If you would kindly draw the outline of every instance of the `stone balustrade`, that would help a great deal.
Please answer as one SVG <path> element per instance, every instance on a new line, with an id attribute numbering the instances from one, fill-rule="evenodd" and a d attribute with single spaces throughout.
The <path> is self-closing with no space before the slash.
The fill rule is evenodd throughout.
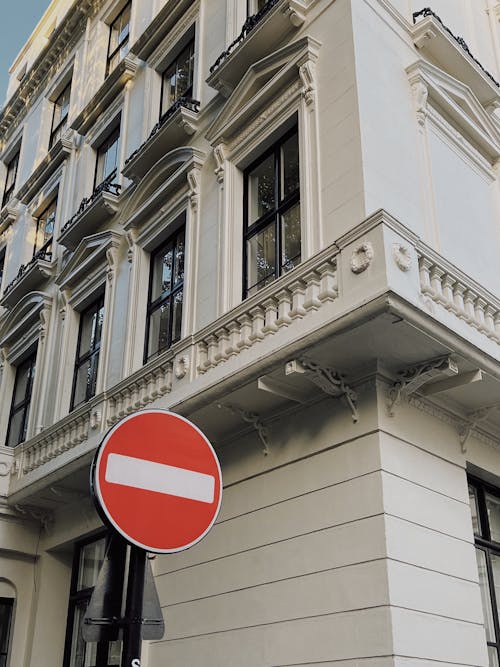
<path id="1" fill-rule="evenodd" d="M 438 261 L 425 253 L 419 253 L 420 286 L 422 294 L 428 297 L 433 302 L 442 306 L 458 318 L 500 345 L 500 302 L 491 294 L 465 276 L 460 276 L 458 270 L 450 266 L 444 261 Z"/>

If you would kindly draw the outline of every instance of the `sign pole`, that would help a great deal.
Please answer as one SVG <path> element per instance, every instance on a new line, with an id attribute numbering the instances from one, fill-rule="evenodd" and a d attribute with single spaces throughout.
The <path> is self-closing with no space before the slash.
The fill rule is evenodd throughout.
<path id="1" fill-rule="evenodd" d="M 132 544 L 130 554 L 125 617 L 122 658 L 122 667 L 140 667 L 142 632 L 143 599 L 144 589 L 146 557 L 146 551 Z"/>

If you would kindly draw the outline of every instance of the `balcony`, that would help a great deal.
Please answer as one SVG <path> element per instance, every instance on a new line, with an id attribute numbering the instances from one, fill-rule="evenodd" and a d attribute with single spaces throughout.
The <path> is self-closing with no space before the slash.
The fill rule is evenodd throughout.
<path id="1" fill-rule="evenodd" d="M 111 181 L 116 177 L 116 173 L 112 178 L 105 181 L 96 188 L 91 196 L 82 200 L 75 214 L 65 223 L 57 240 L 62 245 L 72 251 L 77 247 L 82 238 L 94 233 L 108 220 L 115 215 L 119 207 L 119 198 L 121 186 Z"/>
<path id="2" fill-rule="evenodd" d="M 38 289 L 54 273 L 55 265 L 52 261 L 52 238 L 33 256 L 31 261 L 21 266 L 16 276 L 6 287 L 1 300 L 0 305 L 7 308 L 12 308 L 27 294 Z"/>
<path id="3" fill-rule="evenodd" d="M 140 181 L 150 168 L 162 157 L 175 148 L 185 145 L 186 141 L 196 130 L 198 124 L 199 102 L 191 99 L 182 97 L 175 102 L 166 112 L 152 130 L 148 138 L 126 161 L 122 173 L 128 178 L 136 182 Z"/>
<path id="4" fill-rule="evenodd" d="M 268 0 L 261 10 L 246 20 L 239 35 L 217 59 L 211 67 L 207 83 L 221 93 L 224 97 L 228 97 L 251 65 L 273 52 L 282 41 L 302 26 L 309 9 L 317 0 Z"/>
<path id="5" fill-rule="evenodd" d="M 385 211 L 378 211 L 324 250 L 305 261 L 199 331 L 183 339 L 144 366 L 57 423 L 15 448 L 9 493 L 11 502 L 36 502 L 40 489 L 65 476 L 65 487 L 85 479 L 89 463 L 103 433 L 120 418 L 146 406 L 169 408 L 195 421 L 215 443 L 228 441 L 247 424 L 252 424 L 266 451 L 265 422 L 272 423 L 273 416 L 296 405 L 331 399 L 335 413 L 365 428 L 370 418 L 363 406 L 363 392 L 356 390 L 383 364 L 383 389 L 393 414 L 405 400 L 424 410 L 445 415 L 457 415 L 457 433 L 464 425 L 464 415 L 473 415 L 485 407 L 500 404 L 500 379 L 496 373 L 500 356 L 500 301 L 427 245 Z M 493 411 L 479 426 L 485 438 L 500 427 L 500 411 Z M 469 431 L 478 427 L 471 417 Z"/>

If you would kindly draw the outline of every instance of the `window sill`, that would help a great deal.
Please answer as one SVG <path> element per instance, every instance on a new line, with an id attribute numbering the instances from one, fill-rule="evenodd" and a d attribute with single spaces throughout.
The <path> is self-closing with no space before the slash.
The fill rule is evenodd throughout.
<path id="1" fill-rule="evenodd" d="M 63 227 L 59 236 L 56 241 L 70 250 L 75 250 L 82 238 L 96 232 L 102 224 L 111 218 L 118 211 L 120 200 L 120 186 L 117 184 L 106 183 L 101 186 L 88 198 L 83 199 L 78 210 Z"/>
<path id="2" fill-rule="evenodd" d="M 84 136 L 102 112 L 108 108 L 122 90 L 127 82 L 134 78 L 138 67 L 138 61 L 129 55 L 122 60 L 108 77 L 104 81 L 97 92 L 83 110 L 73 122 L 70 127 Z"/>
<path id="3" fill-rule="evenodd" d="M 160 158 L 172 150 L 183 145 L 188 137 L 195 133 L 199 118 L 199 102 L 192 100 L 181 98 L 166 113 L 161 121 L 154 127 L 146 141 L 126 160 L 124 169 L 122 171 L 123 175 L 135 182 L 140 181 L 153 165 L 158 162 Z"/>
<path id="4" fill-rule="evenodd" d="M 29 293 L 36 290 L 45 283 L 48 278 L 54 274 L 56 262 L 52 260 L 52 254 L 48 253 L 44 255 L 36 256 L 28 263 L 21 266 L 17 275 L 7 286 L 4 291 L 3 297 L 0 301 L 0 305 L 9 309 L 19 303 L 21 299 Z"/>
<path id="5" fill-rule="evenodd" d="M 17 192 L 16 197 L 22 204 L 28 204 L 49 178 L 71 153 L 74 145 L 74 134 L 70 129 L 55 143 L 35 169 L 31 175 L 21 188 Z"/>
<path id="6" fill-rule="evenodd" d="M 217 90 L 225 97 L 229 96 L 251 65 L 275 51 L 280 42 L 303 25 L 307 11 L 315 0 L 269 0 L 266 6 L 254 16 L 261 16 L 257 23 L 252 25 L 251 21 L 255 17 L 250 17 L 245 24 L 239 36 L 219 57 L 210 69 L 211 73 L 207 80 L 208 85 Z"/>

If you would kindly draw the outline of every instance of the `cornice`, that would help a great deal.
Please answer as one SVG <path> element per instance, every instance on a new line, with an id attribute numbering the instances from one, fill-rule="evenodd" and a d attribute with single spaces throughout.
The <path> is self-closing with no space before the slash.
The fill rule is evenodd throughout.
<path id="1" fill-rule="evenodd" d="M 63 20 L 55 30 L 48 43 L 39 54 L 14 93 L 0 112 L 0 141 L 4 142 L 10 133 L 22 122 L 31 103 L 53 70 L 67 55 L 68 51 L 77 41 L 85 29 L 86 19 L 94 15 L 101 0 L 75 0 Z"/>

